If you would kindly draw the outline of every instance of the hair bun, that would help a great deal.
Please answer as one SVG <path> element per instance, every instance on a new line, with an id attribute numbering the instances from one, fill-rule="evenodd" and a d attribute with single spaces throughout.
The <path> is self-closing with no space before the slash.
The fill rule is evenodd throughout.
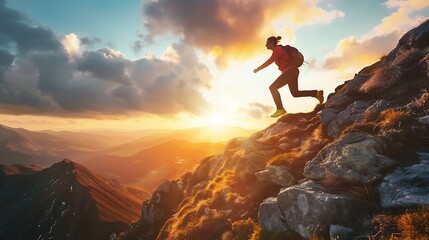
<path id="1" fill-rule="evenodd" d="M 281 36 L 277 36 L 276 40 L 277 38 L 277 40 L 281 40 L 282 37 Z"/>

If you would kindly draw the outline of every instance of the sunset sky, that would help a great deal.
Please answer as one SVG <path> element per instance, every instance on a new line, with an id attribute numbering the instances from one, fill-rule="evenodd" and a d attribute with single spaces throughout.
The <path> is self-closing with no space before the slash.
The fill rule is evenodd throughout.
<path id="1" fill-rule="evenodd" d="M 21 127 L 32 130 L 89 129 L 105 128 L 114 129 L 186 128 L 215 124 L 235 125 L 250 129 L 263 129 L 276 120 L 268 117 L 275 109 L 268 87 L 280 73 L 274 64 L 256 74 L 252 72 L 272 54 L 264 47 L 267 36 L 283 36 L 281 44 L 294 45 L 303 53 L 308 63 L 300 68 L 299 89 L 323 89 L 326 96 L 364 67 L 373 63 L 394 48 L 402 35 L 429 17 L 429 0 L 287 0 L 107 0 L 77 0 L 69 1 L 47 0 L 0 0 L 0 123 L 12 127 Z M 313 98 L 293 98 L 285 86 L 280 90 L 286 110 L 290 112 L 311 111 L 318 102 Z"/>

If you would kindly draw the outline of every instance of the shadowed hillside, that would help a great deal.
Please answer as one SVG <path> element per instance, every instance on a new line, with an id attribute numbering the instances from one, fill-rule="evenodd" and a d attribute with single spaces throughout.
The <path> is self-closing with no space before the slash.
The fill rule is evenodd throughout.
<path id="1" fill-rule="evenodd" d="M 429 239 L 429 192 L 427 185 L 429 178 L 429 20 L 403 36 L 396 48 L 378 62 L 363 69 L 350 80 L 337 88 L 324 105 L 320 105 L 312 112 L 285 115 L 272 125 L 246 138 L 236 138 L 230 141 L 221 153 L 203 160 L 193 172 L 184 175 L 176 180 L 163 183 L 143 205 L 140 219 L 117 239 L 327 239 Z"/>
<path id="2" fill-rule="evenodd" d="M 98 239 L 108 239 L 112 233 L 123 231 L 129 223 L 138 220 L 140 214 L 141 202 L 149 195 L 145 191 L 132 187 L 125 187 L 114 181 L 100 176 L 79 165 L 68 160 L 64 160 L 45 169 L 35 166 L 22 166 L 18 165 L 6 166 L 0 166 L 0 217 L 0 239 Z"/>

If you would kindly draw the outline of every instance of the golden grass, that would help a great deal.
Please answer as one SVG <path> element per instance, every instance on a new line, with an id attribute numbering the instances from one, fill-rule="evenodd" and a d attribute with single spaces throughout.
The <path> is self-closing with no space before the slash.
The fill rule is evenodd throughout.
<path id="1" fill-rule="evenodd" d="M 406 112 L 393 109 L 390 109 L 383 111 L 380 115 L 381 120 L 379 124 L 381 127 L 386 128 L 388 127 L 391 128 L 401 127 L 402 124 L 408 122 L 406 121 L 410 121 L 410 117 L 408 113 Z"/>
<path id="2" fill-rule="evenodd" d="M 394 240 L 429 240 L 429 207 L 425 207 L 417 209 L 408 211 L 404 213 L 397 215 L 381 214 L 373 216 L 372 218 L 364 221 L 363 223 L 364 227 L 370 227 L 370 235 L 366 236 L 367 239 Z"/>
<path id="3" fill-rule="evenodd" d="M 429 239 L 429 208 L 427 207 L 417 211 L 410 213 L 406 213 L 400 216 L 397 220 L 397 224 L 401 232 L 401 239 L 425 240 Z M 395 239 L 400 239 L 398 238 L 392 238 Z"/>
<path id="4" fill-rule="evenodd" d="M 302 173 L 306 162 L 314 158 L 321 149 L 328 144 L 330 140 L 323 137 L 322 132 L 321 126 L 313 126 L 312 131 L 308 131 L 306 134 L 306 138 L 300 138 L 302 139 L 296 147 L 286 152 L 278 154 L 272 158 L 268 162 L 268 164 L 273 165 L 283 165 L 289 167 L 291 173 L 294 177 L 298 179 L 302 178 Z"/>
<path id="5" fill-rule="evenodd" d="M 418 82 L 422 80 L 423 75 L 422 70 L 426 68 L 420 63 L 424 62 L 427 56 L 426 50 L 418 49 L 411 49 L 400 51 L 393 61 L 389 63 L 390 62 L 383 61 L 377 68 L 373 70 L 373 76 L 359 88 L 361 92 L 373 94 L 379 94 L 386 96 L 406 97 L 406 92 L 414 87 L 418 87 L 419 83 Z"/>
<path id="6" fill-rule="evenodd" d="M 388 65 L 382 64 L 378 69 L 374 70 L 374 75 L 366 82 L 360 87 L 360 91 L 367 93 L 372 93 L 381 92 L 392 87 L 396 83 L 400 80 L 403 74 L 403 69 L 398 65 Z"/>
<path id="7" fill-rule="evenodd" d="M 259 240 L 260 238 L 261 227 L 250 218 L 239 220 L 232 223 L 231 230 L 226 232 L 222 235 L 222 240 Z"/>

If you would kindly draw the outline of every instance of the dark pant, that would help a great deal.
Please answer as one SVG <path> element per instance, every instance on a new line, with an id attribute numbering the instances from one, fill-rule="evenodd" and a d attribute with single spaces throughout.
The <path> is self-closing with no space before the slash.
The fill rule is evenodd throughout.
<path id="1" fill-rule="evenodd" d="M 292 67 L 283 73 L 271 84 L 269 88 L 277 108 L 278 109 L 283 109 L 283 106 L 280 94 L 278 90 L 280 88 L 288 84 L 291 93 L 293 97 L 303 97 L 307 96 L 316 97 L 317 91 L 317 90 L 298 91 L 298 81 L 299 69 L 295 67 Z"/>

